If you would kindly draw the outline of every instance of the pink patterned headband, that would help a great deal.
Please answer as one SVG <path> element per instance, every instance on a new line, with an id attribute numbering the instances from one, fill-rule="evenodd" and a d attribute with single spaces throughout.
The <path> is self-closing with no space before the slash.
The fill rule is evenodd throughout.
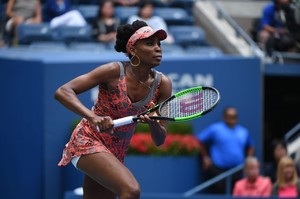
<path id="1" fill-rule="evenodd" d="M 127 53 L 129 52 L 131 48 L 135 45 L 136 41 L 147 38 L 155 34 L 158 39 L 162 40 L 166 39 L 167 35 L 167 33 L 163 30 L 162 29 L 155 31 L 149 26 L 144 26 L 136 31 L 129 39 L 126 46 Z"/>

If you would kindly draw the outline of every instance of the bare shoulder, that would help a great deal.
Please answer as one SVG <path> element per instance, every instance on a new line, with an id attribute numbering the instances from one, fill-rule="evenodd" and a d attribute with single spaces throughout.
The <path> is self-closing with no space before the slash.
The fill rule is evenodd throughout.
<path id="1" fill-rule="evenodd" d="M 171 86 L 172 83 L 170 78 L 163 73 L 162 74 L 162 82 L 167 83 L 165 84 L 170 84 Z"/>
<path id="2" fill-rule="evenodd" d="M 118 63 L 116 62 L 108 62 L 110 63 L 106 63 L 102 65 L 99 65 L 95 70 L 97 71 L 109 73 L 108 75 L 113 75 L 111 76 L 115 75 L 120 72 L 120 68 Z"/>
<path id="3" fill-rule="evenodd" d="M 170 78 L 164 74 L 162 74 L 162 78 L 161 81 L 162 87 L 165 87 L 165 89 L 170 90 L 172 90 L 172 82 Z"/>
<path id="4" fill-rule="evenodd" d="M 110 62 L 99 66 L 92 71 L 90 72 L 94 74 L 97 79 L 101 79 L 102 82 L 106 82 L 107 83 L 112 80 L 118 78 L 119 78 L 120 74 L 120 68 L 118 63 L 116 62 Z"/>

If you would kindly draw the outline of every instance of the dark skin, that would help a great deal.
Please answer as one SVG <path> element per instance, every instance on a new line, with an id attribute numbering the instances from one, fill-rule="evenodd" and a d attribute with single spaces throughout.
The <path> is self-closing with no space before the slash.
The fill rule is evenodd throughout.
<path id="1" fill-rule="evenodd" d="M 107 153 L 93 153 L 95 154 L 82 155 L 77 164 L 78 169 L 85 173 L 85 177 L 83 186 L 84 190 L 84 199 L 92 199 L 97 198 L 114 199 L 117 195 L 121 199 L 136 199 L 140 198 L 140 188 L 138 183 L 132 174 L 114 155 Z M 100 116 L 96 115 L 89 109 L 82 104 L 77 95 L 86 91 L 96 86 L 100 83 L 105 83 L 109 91 L 115 89 L 120 75 L 120 70 L 117 63 L 108 63 L 96 68 L 90 72 L 80 76 L 61 86 L 55 93 L 55 98 L 63 104 L 67 108 L 85 118 L 93 124 L 103 130 L 113 134 L 113 119 L 109 116 Z M 152 37 L 137 41 L 129 53 L 133 55 L 137 55 L 140 59 L 140 65 L 136 67 L 132 66 L 129 62 L 125 64 L 126 81 L 128 96 L 132 102 L 136 102 L 144 98 L 148 95 L 149 90 L 143 85 L 138 83 L 141 81 L 148 85 L 152 85 L 154 80 L 153 68 L 161 64 L 162 51 L 160 47 L 160 41 L 157 37 L 153 36 Z M 152 138 L 154 143 L 158 146 L 164 143 L 166 135 L 167 122 L 151 120 L 148 115 L 142 115 L 140 121 L 149 124 Z M 158 104 L 170 97 L 172 90 L 172 85 L 170 79 L 163 75 L 159 90 Z"/>

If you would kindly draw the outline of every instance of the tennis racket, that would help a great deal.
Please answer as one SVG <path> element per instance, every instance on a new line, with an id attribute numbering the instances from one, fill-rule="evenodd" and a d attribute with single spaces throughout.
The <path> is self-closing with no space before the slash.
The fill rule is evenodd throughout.
<path id="1" fill-rule="evenodd" d="M 129 116 L 114 120 L 113 119 L 114 127 L 118 127 L 136 122 L 140 119 L 140 115 L 144 115 L 158 110 L 158 116 L 150 116 L 151 119 L 159 120 L 178 121 L 185 121 L 194 119 L 202 116 L 208 113 L 214 109 L 220 100 L 220 95 L 218 90 L 212 87 L 205 87 L 199 86 L 183 90 L 173 95 L 161 103 L 144 112 L 134 116 Z"/>

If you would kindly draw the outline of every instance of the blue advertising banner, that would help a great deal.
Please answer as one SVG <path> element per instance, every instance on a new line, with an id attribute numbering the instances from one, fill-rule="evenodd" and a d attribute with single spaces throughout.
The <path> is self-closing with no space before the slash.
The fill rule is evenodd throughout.
<path id="1" fill-rule="evenodd" d="M 62 150 L 69 138 L 73 121 L 81 118 L 68 110 L 56 101 L 53 96 L 58 87 L 71 79 L 88 71 L 108 61 L 116 60 L 111 57 L 104 57 L 90 60 L 87 58 L 79 61 L 75 58 L 69 57 L 54 59 L 41 57 L 33 59 L 21 57 L 12 59 L 0 57 L 0 86 L 2 93 L 0 101 L 2 107 L 0 119 L 1 123 L 1 148 L 6 153 L 2 154 L 3 162 L 0 167 L 3 178 L 0 190 L 4 198 L 24 198 L 24 192 L 31 199 L 62 199 L 64 192 L 82 184 L 70 184 L 72 180 L 64 177 L 70 169 L 75 173 L 79 173 L 70 165 L 63 168 L 57 166 L 62 154 Z M 261 145 L 262 139 L 262 74 L 259 60 L 255 58 L 225 57 L 214 59 L 174 57 L 166 57 L 157 69 L 167 75 L 173 81 L 173 92 L 194 86 L 214 86 L 220 91 L 221 97 L 220 104 L 209 114 L 201 118 L 191 121 L 194 127 L 195 134 L 212 123 L 220 120 L 223 108 L 229 105 L 237 107 L 239 114 L 239 122 L 249 129 L 255 143 L 257 157 L 261 157 L 262 149 Z M 87 107 L 92 107 L 97 91 L 93 89 L 78 96 Z"/>

